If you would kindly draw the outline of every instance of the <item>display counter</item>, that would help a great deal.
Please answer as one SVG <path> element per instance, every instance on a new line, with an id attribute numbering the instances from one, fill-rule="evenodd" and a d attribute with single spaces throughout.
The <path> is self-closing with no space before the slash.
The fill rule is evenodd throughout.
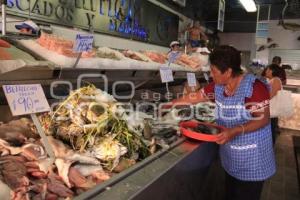
<path id="1" fill-rule="evenodd" d="M 147 165 L 143 166 L 143 163 L 135 166 L 135 169 L 130 169 L 118 175 L 125 177 L 120 181 L 114 184 L 113 185 L 114 180 L 110 180 L 103 184 L 90 190 L 75 198 L 77 200 L 86 199 L 117 200 L 134 199 L 136 200 L 141 199 L 145 200 L 150 199 L 162 200 L 171 199 L 205 199 L 209 192 L 207 188 L 208 181 L 207 180 L 208 172 L 217 154 L 217 145 L 214 143 L 202 143 L 184 140 L 185 141 L 156 158 Z M 147 162 L 146 160 L 142 162 Z"/>

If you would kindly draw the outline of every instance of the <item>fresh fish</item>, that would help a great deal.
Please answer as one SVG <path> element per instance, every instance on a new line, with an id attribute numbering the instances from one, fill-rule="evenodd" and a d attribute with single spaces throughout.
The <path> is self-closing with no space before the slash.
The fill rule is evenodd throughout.
<path id="1" fill-rule="evenodd" d="M 281 25 L 284 29 L 294 31 L 300 31 L 300 24 L 295 23 L 285 22 L 282 20 L 279 21 L 279 25 Z"/>
<path id="2" fill-rule="evenodd" d="M 75 153 L 72 149 L 68 148 L 65 144 L 58 140 L 57 140 L 50 136 L 48 136 L 48 140 L 54 152 L 56 158 L 60 158 L 65 159 L 72 161 L 78 161 L 79 163 L 92 164 L 96 165 L 100 164 L 100 161 L 93 157 L 77 153 Z"/>
<path id="3" fill-rule="evenodd" d="M 76 168 L 72 167 L 71 167 L 69 171 L 69 179 L 70 181 L 76 188 L 89 189 L 95 186 L 96 183 L 95 183 L 90 179 L 85 178 Z"/>
<path id="4" fill-rule="evenodd" d="M 281 25 L 284 29 L 289 30 L 296 31 L 300 31 L 300 24 L 294 23 L 288 23 L 284 22 L 285 15 L 286 9 L 290 6 L 288 1 L 286 0 L 285 1 L 285 6 L 283 8 L 281 15 L 281 19 L 279 21 L 278 25 Z"/>
<path id="5" fill-rule="evenodd" d="M 72 197 L 74 193 L 61 182 L 61 178 L 54 174 L 55 173 L 50 173 L 48 176 L 48 177 L 50 181 L 48 185 L 48 191 L 52 192 L 52 193 L 56 194 L 61 197 Z"/>
<path id="6" fill-rule="evenodd" d="M 13 144 L 17 146 L 20 146 L 25 143 L 25 142 L 28 138 L 32 138 L 36 139 L 38 138 L 38 134 L 36 134 L 36 132 L 32 122 L 28 119 L 26 118 L 22 118 L 22 119 L 10 121 L 9 123 L 0 125 L 0 138 L 6 141 L 11 144 Z"/>
<path id="7" fill-rule="evenodd" d="M 14 147 L 9 144 L 9 143 L 4 140 L 0 139 L 0 151 L 2 156 L 5 155 L 11 154 L 12 155 L 16 155 L 21 153 L 22 152 L 22 148 L 20 147 Z"/>
<path id="8" fill-rule="evenodd" d="M 265 50 L 266 47 L 264 45 L 260 46 L 257 50 L 258 52 L 261 51 Z"/>
<path id="9" fill-rule="evenodd" d="M 267 43 L 273 42 L 273 39 L 269 37 L 267 39 Z"/>
<path id="10" fill-rule="evenodd" d="M 137 162 L 133 159 L 131 159 L 121 158 L 119 164 L 114 168 L 114 172 L 120 173 L 121 172 L 127 169 L 136 163 Z"/>
<path id="11" fill-rule="evenodd" d="M 47 155 L 43 147 L 39 145 L 30 143 L 25 145 L 22 148 L 22 156 L 23 156 L 29 160 L 37 160 L 44 159 L 48 156 Z"/>
<path id="12" fill-rule="evenodd" d="M 276 43 L 273 43 L 269 45 L 268 48 L 275 48 L 280 46 Z"/>
<path id="13" fill-rule="evenodd" d="M 84 176 L 89 176 L 98 171 L 104 172 L 105 173 L 101 165 L 95 165 L 79 164 L 75 164 L 74 168 L 75 168 Z"/>
<path id="14" fill-rule="evenodd" d="M 100 143 L 92 149 L 90 153 L 95 157 L 101 160 L 106 161 L 113 161 L 113 165 L 111 169 L 111 170 L 118 165 L 120 157 L 125 154 L 127 153 L 127 148 L 121 144 L 120 145 L 119 141 L 115 140 L 113 136 L 110 136 L 106 138 Z"/>
<path id="15" fill-rule="evenodd" d="M 220 133 L 220 130 L 216 128 L 211 126 L 208 126 L 200 124 L 195 128 L 192 130 L 200 133 L 210 134 L 214 134 L 212 135 Z"/>
<path id="16" fill-rule="evenodd" d="M 144 127 L 143 134 L 144 138 L 149 140 L 150 138 L 151 140 L 152 135 L 152 131 L 149 120 L 144 120 L 145 124 L 144 122 Z"/>
<path id="17" fill-rule="evenodd" d="M 21 187 L 25 187 L 29 185 L 29 181 L 26 175 L 27 173 L 26 166 L 25 168 L 24 162 L 25 164 L 25 160 L 23 157 L 19 156 L 4 156 L 6 157 L 1 157 L 0 161 L 2 162 L 1 165 L 3 178 L 5 182 L 13 190 Z"/>
<path id="18" fill-rule="evenodd" d="M 68 174 L 69 174 L 69 170 L 71 166 L 74 161 L 67 160 L 58 158 L 58 159 L 55 160 L 55 164 L 58 170 L 58 173 L 59 175 L 67 186 L 70 188 L 72 187 L 71 183 L 70 182 Z"/>

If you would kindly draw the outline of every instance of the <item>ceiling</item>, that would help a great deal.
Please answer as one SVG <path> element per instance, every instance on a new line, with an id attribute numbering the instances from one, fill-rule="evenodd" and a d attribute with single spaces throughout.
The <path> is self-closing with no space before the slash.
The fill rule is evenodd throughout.
<path id="1" fill-rule="evenodd" d="M 195 19 L 199 19 L 208 27 L 212 29 L 216 29 L 217 25 L 218 9 L 218 5 L 219 0 L 186 0 L 186 7 L 183 8 L 174 3 L 173 0 L 160 0 L 161 2 L 191 18 Z M 247 13 L 238 0 L 225 0 L 226 4 L 225 15 L 225 23 L 224 32 L 255 32 L 256 28 L 257 13 Z M 282 11 L 285 4 L 285 0 L 255 0 L 256 4 L 260 5 L 261 9 L 261 15 L 263 19 L 267 19 L 268 13 L 268 9 L 269 5 L 271 6 L 270 19 L 275 20 L 279 20 L 281 16 Z M 287 9 L 286 13 L 285 18 L 300 18 L 300 0 L 288 0 L 290 6 Z"/>

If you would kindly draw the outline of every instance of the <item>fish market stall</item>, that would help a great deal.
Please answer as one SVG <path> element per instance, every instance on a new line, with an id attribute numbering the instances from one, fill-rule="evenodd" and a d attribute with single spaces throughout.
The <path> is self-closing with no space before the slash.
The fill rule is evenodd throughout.
<path id="1" fill-rule="evenodd" d="M 191 195 L 204 195 L 199 190 L 194 178 L 198 176 L 197 180 L 203 183 L 210 165 L 215 156 L 217 148 L 212 144 L 202 144 L 178 139 L 177 132 L 173 130 L 173 142 L 162 140 L 155 136 L 148 142 L 132 132 L 141 130 L 139 124 L 129 123 L 122 125 L 125 121 L 130 122 L 130 116 L 126 115 L 112 127 L 116 135 L 110 133 L 102 139 L 99 134 L 107 128 L 106 124 L 111 124 L 117 118 L 111 118 L 102 110 L 104 106 L 109 106 L 108 112 L 118 111 L 117 115 L 122 114 L 123 110 L 116 110 L 114 104 L 110 105 L 100 104 L 92 98 L 86 101 L 83 107 L 71 107 L 77 98 L 85 98 L 84 94 L 95 93 L 102 102 L 114 100 L 108 95 L 99 96 L 100 92 L 91 88 L 82 88 L 69 96 L 65 101 L 61 103 L 52 115 L 41 115 L 40 118 L 56 157 L 55 162 L 50 169 L 45 166 L 49 166 L 49 162 L 32 122 L 24 118 L 7 122 L 0 126 L 1 133 L 2 171 L 4 183 L 8 185 L 14 198 L 21 197 L 38 198 L 42 195 L 48 198 L 69 197 L 75 197 L 79 199 L 86 199 L 95 196 L 96 199 L 109 197 L 115 199 L 122 199 L 114 195 L 125 193 L 124 199 L 134 196 L 143 196 L 155 191 L 162 195 L 176 195 L 173 190 L 176 185 L 171 186 L 164 180 L 176 177 L 187 186 L 187 188 L 179 185 L 182 196 Z M 87 123 L 81 131 L 80 124 L 87 118 L 91 122 L 97 120 L 96 127 Z M 86 118 L 82 118 L 77 114 L 76 109 L 86 109 Z M 163 183 L 168 192 L 159 192 L 159 188 Z M 13 182 L 14 177 L 24 177 L 17 182 Z M 51 116 L 55 118 L 53 127 L 50 123 Z M 17 168 L 22 165 L 24 167 L 16 173 Z M 83 93 L 83 97 L 75 96 L 79 93 Z M 128 146 L 127 139 L 132 140 Z M 166 137 L 170 140 L 170 136 L 163 135 Z M 189 194 L 191 189 L 194 194 Z M 144 138 L 147 138 L 144 130 Z M 140 155 L 136 153 L 141 150 Z M 137 162 L 135 159 L 142 159 Z M 129 156 L 125 159 L 125 154 Z M 16 166 L 11 169 L 11 165 Z"/>
<path id="2" fill-rule="evenodd" d="M 141 94 L 144 89 L 147 94 L 162 94 L 177 87 L 181 87 L 187 79 L 187 72 L 194 72 L 199 81 L 205 80 L 201 71 L 201 61 L 185 54 L 180 55 L 173 63 L 169 63 L 170 59 L 166 53 L 149 50 L 139 51 L 114 49 L 106 47 L 95 47 L 89 52 L 76 53 L 73 48 L 74 42 L 61 37 L 43 32 L 38 39 L 26 38 L 5 39 L 2 45 L 6 52 L 13 48 L 12 55 L 4 53 L 1 62 L 0 86 L 7 85 L 40 84 L 51 107 L 51 112 L 38 114 L 38 120 L 49 144 L 45 143 L 38 127 L 27 117 L 12 117 L 3 91 L 0 92 L 0 122 L 0 180 L 6 199 L 74 199 L 106 198 L 115 199 L 122 198 L 114 195 L 126 193 L 125 199 L 132 198 L 146 199 L 149 193 L 156 192 L 161 195 L 158 199 L 166 199 L 165 195 L 174 197 L 178 195 L 165 180 L 170 178 L 180 185 L 175 185 L 181 196 L 201 197 L 202 192 L 198 193 L 199 188 L 195 178 L 202 183 L 206 182 L 207 173 L 218 149 L 212 144 L 187 141 L 180 133 L 178 123 L 184 120 L 190 120 L 189 115 L 197 109 L 201 114 L 197 120 L 212 121 L 211 105 L 201 105 L 192 109 L 174 109 L 161 118 L 155 118 L 158 110 L 148 105 L 168 101 L 168 97 L 162 95 L 158 98 L 137 98 L 133 93 Z M 167 84 L 161 82 L 160 67 L 169 65 L 174 81 Z M 162 184 L 169 192 L 160 191 Z M 54 156 L 49 155 L 49 147 L 53 152 Z M 131 102 L 133 107 L 121 102 Z M 126 98 L 116 98 L 121 95 L 125 94 Z M 141 102 L 146 104 L 141 107 L 137 105 Z"/>
<path id="3" fill-rule="evenodd" d="M 9 80 L 21 80 L 28 79 L 32 78 L 31 74 L 33 71 L 37 77 L 44 78 L 51 78 L 53 75 L 54 64 L 48 61 L 43 60 L 39 57 L 30 53 L 25 49 L 21 47 L 12 40 L 8 38 L 2 38 L 0 41 L 0 81 Z M 15 76 L 18 74 L 23 74 L 20 76 Z M 26 73 L 20 73 L 20 71 L 24 72 Z"/>
<path id="4" fill-rule="evenodd" d="M 107 47 L 100 47 L 88 52 L 84 52 L 80 55 L 81 58 L 76 66 L 77 68 L 94 69 L 108 69 L 115 68 L 113 69 L 146 70 L 158 70 L 162 64 L 168 64 L 168 56 L 164 53 L 152 51 L 146 51 L 140 52 L 129 50 L 118 51 Z M 50 61 L 63 68 L 73 68 L 79 53 L 73 51 L 74 42 L 51 34 L 42 33 L 41 37 L 36 40 L 17 40 L 16 42 L 46 60 Z M 183 54 L 174 63 L 170 63 L 171 68 L 176 71 L 198 71 L 201 67 L 201 61 L 194 57 Z"/>

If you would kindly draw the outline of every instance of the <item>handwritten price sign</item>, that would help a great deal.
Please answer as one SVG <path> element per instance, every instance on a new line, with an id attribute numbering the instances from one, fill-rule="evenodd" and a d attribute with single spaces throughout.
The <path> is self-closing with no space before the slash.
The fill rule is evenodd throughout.
<path id="1" fill-rule="evenodd" d="M 93 35 L 84 35 L 78 34 L 77 33 L 74 47 L 74 51 L 77 52 L 81 52 L 88 51 L 92 50 L 92 48 L 94 37 Z"/>
<path id="2" fill-rule="evenodd" d="M 174 81 L 172 70 L 171 68 L 167 67 L 161 67 L 160 69 L 160 73 L 161 79 L 163 83 L 172 82 Z"/>
<path id="3" fill-rule="evenodd" d="M 195 73 L 187 73 L 187 76 L 188 84 L 190 87 L 194 87 L 197 86 L 196 78 Z"/>
<path id="4" fill-rule="evenodd" d="M 3 85 L 3 89 L 7 100 L 11 111 L 13 115 L 13 116 L 30 114 L 50 111 L 50 108 L 42 88 L 40 84 L 29 84 L 25 85 Z"/>
<path id="5" fill-rule="evenodd" d="M 172 51 L 171 53 L 170 51 L 169 57 L 168 61 L 169 59 L 169 63 L 171 63 L 175 62 L 180 55 L 180 52 Z"/>

